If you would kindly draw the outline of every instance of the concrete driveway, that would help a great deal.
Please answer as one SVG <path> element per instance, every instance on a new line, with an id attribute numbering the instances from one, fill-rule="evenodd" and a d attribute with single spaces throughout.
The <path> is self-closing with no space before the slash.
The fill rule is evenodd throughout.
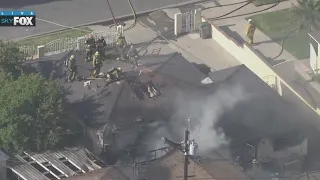
<path id="1" fill-rule="evenodd" d="M 0 39 L 9 39 L 18 38 L 60 29 L 64 26 L 75 26 L 88 23 L 112 18 L 109 8 L 105 0 L 90 0 L 92 1 L 84 0 L 16 0 L 12 1 L 0 1 L 0 7 L 6 10 L 15 9 L 32 10 L 37 12 L 37 26 L 29 29 L 17 27 L 0 27 Z M 149 10 L 163 7 L 171 5 L 176 5 L 184 3 L 189 3 L 198 2 L 202 0 L 131 0 L 132 3 L 137 13 Z M 132 14 L 132 11 L 127 0 L 109 0 L 116 17 Z M 48 21 L 52 21 L 52 23 L 45 22 L 39 19 L 42 19 Z"/>

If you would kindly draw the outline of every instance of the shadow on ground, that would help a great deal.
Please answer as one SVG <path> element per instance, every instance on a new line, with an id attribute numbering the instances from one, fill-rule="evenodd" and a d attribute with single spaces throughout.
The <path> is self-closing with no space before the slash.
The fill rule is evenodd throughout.
<path id="1" fill-rule="evenodd" d="M 0 7 L 2 8 L 15 9 L 19 9 L 24 7 L 27 6 L 37 5 L 50 3 L 58 1 L 72 1 L 70 0 L 17 0 L 13 1 L 3 0 L 1 1 L 0 2 Z"/>
<path id="2" fill-rule="evenodd" d="M 235 31 L 233 31 L 229 28 L 232 26 L 234 26 L 234 24 L 232 24 L 228 25 L 220 26 L 221 30 L 225 32 L 228 35 L 234 39 L 239 45 L 244 44 L 245 40 Z"/>

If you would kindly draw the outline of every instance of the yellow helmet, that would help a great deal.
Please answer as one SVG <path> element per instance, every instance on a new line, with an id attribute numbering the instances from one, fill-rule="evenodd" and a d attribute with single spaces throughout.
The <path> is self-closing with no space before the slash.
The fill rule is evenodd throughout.
<path id="1" fill-rule="evenodd" d="M 72 55 L 71 54 L 70 59 L 75 59 L 75 57 L 76 56 Z"/>
<path id="2" fill-rule="evenodd" d="M 95 55 L 99 55 L 99 54 L 98 50 L 95 54 Z"/>

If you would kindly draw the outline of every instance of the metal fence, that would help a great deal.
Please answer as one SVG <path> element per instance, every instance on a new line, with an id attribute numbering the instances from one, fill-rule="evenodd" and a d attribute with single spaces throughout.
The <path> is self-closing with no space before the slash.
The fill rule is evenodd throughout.
<path id="1" fill-rule="evenodd" d="M 86 47 L 85 44 L 85 40 L 87 37 L 87 35 L 83 36 L 74 38 L 69 37 L 58 39 L 55 40 L 46 44 L 44 44 L 45 48 L 45 56 L 47 56 L 61 53 L 67 51 L 71 50 L 75 50 L 84 51 Z M 102 36 L 105 38 L 107 44 L 107 48 L 112 48 L 115 46 L 116 40 L 116 29 L 115 27 L 107 30 L 99 31 L 95 31 L 91 33 L 95 39 L 97 39 Z M 21 46 L 20 49 L 23 53 L 25 53 L 28 58 L 31 58 L 36 57 L 37 53 L 37 47 L 35 46 Z"/>
<path id="2" fill-rule="evenodd" d="M 195 30 L 194 26 L 195 16 L 195 12 L 191 11 L 192 12 L 186 12 L 182 14 L 182 25 L 183 31 L 184 33 L 191 32 Z"/>

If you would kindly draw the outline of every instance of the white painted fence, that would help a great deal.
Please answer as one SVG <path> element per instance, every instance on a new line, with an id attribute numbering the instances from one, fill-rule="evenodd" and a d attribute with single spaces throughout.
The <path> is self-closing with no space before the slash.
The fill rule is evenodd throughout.
<path id="1" fill-rule="evenodd" d="M 44 55 L 47 56 L 61 53 L 67 51 L 71 50 L 75 50 L 84 51 L 86 47 L 85 44 L 85 40 L 87 37 L 87 35 L 83 36 L 74 38 L 69 37 L 65 38 L 57 39 L 44 45 Z M 94 37 L 96 39 L 97 39 L 102 36 L 104 37 L 107 44 L 107 48 L 112 48 L 115 46 L 116 40 L 116 32 L 117 34 L 116 28 L 109 28 L 111 29 L 100 31 L 95 31 L 91 33 Z M 39 47 L 35 46 L 22 46 L 21 45 L 20 50 L 25 53 L 27 57 L 32 59 L 40 57 L 39 56 Z"/>

